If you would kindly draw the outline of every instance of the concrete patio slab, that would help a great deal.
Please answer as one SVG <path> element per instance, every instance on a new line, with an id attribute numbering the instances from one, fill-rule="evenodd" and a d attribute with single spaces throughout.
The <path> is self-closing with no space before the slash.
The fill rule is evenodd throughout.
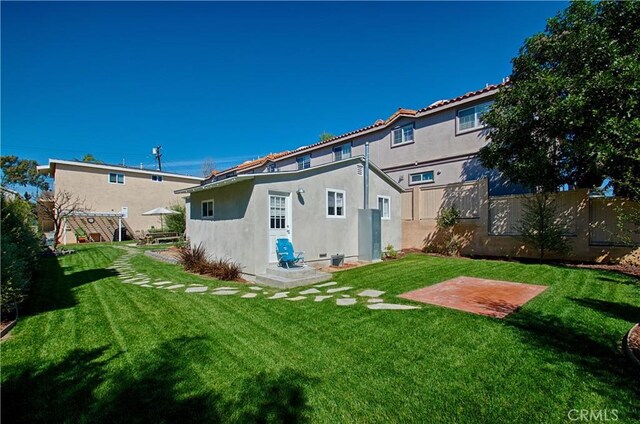
<path id="1" fill-rule="evenodd" d="M 468 277 L 461 276 L 447 281 L 399 295 L 399 297 L 424 303 L 441 306 L 496 318 L 504 318 L 524 304 L 545 290 L 547 286 L 536 285 Z"/>

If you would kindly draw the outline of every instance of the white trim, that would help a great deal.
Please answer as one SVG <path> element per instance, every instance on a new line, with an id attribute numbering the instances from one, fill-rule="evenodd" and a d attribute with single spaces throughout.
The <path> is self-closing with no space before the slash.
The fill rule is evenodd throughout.
<path id="1" fill-rule="evenodd" d="M 415 142 L 415 126 L 413 122 L 412 123 L 392 128 L 390 132 L 391 141 L 391 148 L 412 144 Z M 404 140 L 404 134 L 404 129 L 410 127 L 412 130 L 412 139 L 408 141 Z M 399 130 L 401 131 L 401 137 L 403 140 L 399 143 L 394 143 L 395 136 L 394 133 Z"/>
<path id="2" fill-rule="evenodd" d="M 214 199 L 205 199 L 207 200 L 202 200 L 200 203 L 200 209 L 201 219 L 206 220 L 213 220 L 215 215 L 215 206 Z M 211 215 L 204 216 L 203 211 L 203 206 L 205 203 L 209 203 L 210 202 L 211 204 Z M 207 210 L 208 212 L 208 207 Z"/>
<path id="3" fill-rule="evenodd" d="M 311 168 L 311 153 L 296 157 L 297 170 L 303 170 Z M 308 162 L 309 166 L 307 167 L 304 166 L 305 160 L 303 159 L 307 158 L 308 156 Z M 299 162 L 298 159 L 302 159 Z M 302 164 L 302 167 L 299 166 Z"/>
<path id="4" fill-rule="evenodd" d="M 378 208 L 379 206 L 379 200 L 382 199 L 386 199 L 388 202 L 389 211 L 388 209 L 389 215 L 386 217 L 384 217 L 384 203 L 383 205 L 383 209 L 380 209 L 380 213 L 382 221 L 383 220 L 390 220 L 391 218 L 391 198 L 390 196 L 378 195 L 376 199 L 377 200 Z"/>
<path id="5" fill-rule="evenodd" d="M 267 215 L 267 261 L 269 264 L 278 263 L 276 254 L 276 262 L 271 262 L 271 231 L 270 222 L 271 216 L 270 212 L 271 202 L 271 196 L 285 197 L 285 227 L 281 230 L 286 230 L 287 234 L 286 236 L 291 242 L 293 239 L 293 229 L 291 192 L 284 192 L 269 190 L 267 194 L 267 203 L 266 207 Z"/>
<path id="6" fill-rule="evenodd" d="M 346 190 L 327 188 L 325 198 L 325 210 L 326 218 L 337 219 L 346 219 Z M 328 197 L 330 192 L 338 193 L 342 193 L 342 215 L 337 215 L 337 195 L 335 198 L 336 205 L 334 206 L 336 214 L 334 215 L 330 215 L 328 210 L 329 208 L 329 201 Z"/>
<path id="7" fill-rule="evenodd" d="M 413 173 L 409 173 L 408 184 L 409 185 L 411 185 L 431 184 L 435 182 L 435 171 L 431 170 L 427 170 L 429 171 L 424 171 Z M 413 182 L 412 180 L 412 176 L 417 175 L 422 175 L 427 173 L 431 173 L 432 175 L 432 179 L 430 180 L 422 180 L 418 182 Z"/>
<path id="8" fill-rule="evenodd" d="M 109 184 L 124 185 L 126 184 L 126 177 L 124 173 L 122 172 L 109 172 L 108 175 L 108 182 Z M 115 182 L 111 182 L 110 180 L 110 176 L 112 175 L 116 175 L 116 180 Z M 122 183 L 118 182 L 118 176 L 121 175 L 122 177 Z"/>
<path id="9" fill-rule="evenodd" d="M 54 159 L 49 159 L 49 164 L 38 166 L 37 170 L 42 173 L 50 174 L 55 164 L 69 165 L 73 166 L 91 168 L 107 170 L 111 171 L 132 173 L 150 175 L 154 174 L 163 176 L 189 180 L 195 182 L 199 182 L 203 180 L 203 178 L 180 174 L 163 172 L 155 170 L 140 169 L 132 167 L 98 164 L 83 162 Z"/>

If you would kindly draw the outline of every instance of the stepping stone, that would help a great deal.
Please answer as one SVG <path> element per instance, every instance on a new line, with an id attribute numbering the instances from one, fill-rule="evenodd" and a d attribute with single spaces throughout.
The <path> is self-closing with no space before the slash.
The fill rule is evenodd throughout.
<path id="1" fill-rule="evenodd" d="M 144 287 L 149 287 L 153 288 L 153 286 L 148 284 L 143 284 L 139 286 Z"/>
<path id="2" fill-rule="evenodd" d="M 346 298 L 352 297 L 350 295 L 344 294 L 342 295 L 341 296 L 341 297 Z"/>
<path id="3" fill-rule="evenodd" d="M 369 303 L 380 303 L 384 302 L 384 300 L 380 298 L 371 298 L 366 301 Z"/>
<path id="4" fill-rule="evenodd" d="M 336 300 L 336 304 L 339 306 L 349 306 L 354 304 L 358 301 L 354 298 L 341 298 L 343 299 L 338 299 Z"/>
<path id="5" fill-rule="evenodd" d="M 419 307 L 407 305 L 398 304 L 380 303 L 376 303 L 374 304 L 368 305 L 366 306 L 370 309 L 381 310 L 403 310 L 416 309 L 420 309 Z"/>
<path id="6" fill-rule="evenodd" d="M 134 285 L 136 285 L 140 286 L 145 284 L 149 284 L 151 282 L 148 280 L 143 280 L 143 281 L 131 283 Z"/>
<path id="7" fill-rule="evenodd" d="M 286 300 L 291 301 L 298 301 L 306 299 L 306 296 L 295 296 L 297 297 L 290 298 L 286 298 Z"/>
<path id="8" fill-rule="evenodd" d="M 213 290 L 237 290 L 233 287 L 216 287 L 218 288 L 214 288 Z"/>
<path id="9" fill-rule="evenodd" d="M 241 298 L 255 298 L 257 295 L 257 293 L 249 293 L 242 295 Z"/>
<path id="10" fill-rule="evenodd" d="M 320 296 L 316 296 L 314 300 L 316 302 L 320 302 L 326 299 L 333 297 L 332 295 L 324 295 Z"/>
<path id="11" fill-rule="evenodd" d="M 239 290 L 216 290 L 218 291 L 214 291 L 210 294 L 215 295 L 233 295 L 239 292 Z"/>
<path id="12" fill-rule="evenodd" d="M 167 287 L 163 287 L 166 289 L 171 290 L 179 288 L 184 287 L 184 284 L 176 284 L 174 285 L 169 286 Z"/>
<path id="13" fill-rule="evenodd" d="M 153 283 L 153 285 L 158 286 L 166 285 L 169 284 L 173 284 L 172 282 L 162 281 L 161 282 L 157 282 Z"/>
<path id="14" fill-rule="evenodd" d="M 313 286 L 319 288 L 331 286 L 339 284 L 336 282 L 330 282 L 326 283 Z"/>
<path id="15" fill-rule="evenodd" d="M 329 289 L 328 288 L 327 293 L 334 293 L 349 290 L 353 288 L 351 287 L 339 287 L 341 288 L 337 288 Z"/>
<path id="16" fill-rule="evenodd" d="M 284 298 L 288 297 L 288 293 L 290 292 L 279 292 L 268 298 L 269 299 L 277 299 Z"/>
<path id="17" fill-rule="evenodd" d="M 300 292 L 301 295 L 305 295 L 312 294 L 320 293 L 320 290 L 313 288 L 311 288 Z"/>
<path id="18" fill-rule="evenodd" d="M 370 297 L 375 298 L 379 297 L 385 293 L 384 291 L 381 291 L 369 289 L 367 290 L 365 290 L 359 293 L 358 296 L 366 297 Z"/>
<path id="19" fill-rule="evenodd" d="M 248 288 L 255 291 L 259 291 L 263 290 L 263 288 L 258 286 L 252 286 Z"/>
<path id="20" fill-rule="evenodd" d="M 209 289 L 205 286 L 201 286 L 197 287 L 189 287 L 184 291 L 187 293 L 196 293 L 205 292 Z"/>
<path id="21" fill-rule="evenodd" d="M 129 283 L 133 283 L 140 280 L 144 280 L 141 278 L 131 278 L 123 280 L 124 282 Z"/>

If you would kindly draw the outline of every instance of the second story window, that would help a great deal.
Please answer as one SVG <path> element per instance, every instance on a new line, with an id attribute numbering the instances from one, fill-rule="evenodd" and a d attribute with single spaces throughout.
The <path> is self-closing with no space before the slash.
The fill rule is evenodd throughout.
<path id="1" fill-rule="evenodd" d="M 414 139 L 414 133 L 413 124 L 393 129 L 392 134 L 392 146 L 395 146 L 405 144 L 412 143 Z"/>
<path id="2" fill-rule="evenodd" d="M 490 108 L 493 102 L 485 102 L 469 108 L 461 109 L 457 111 L 457 128 L 458 132 L 470 131 L 485 126 L 482 121 L 482 117 Z"/>
<path id="3" fill-rule="evenodd" d="M 296 158 L 298 169 L 299 170 L 310 168 L 310 155 L 306 155 L 301 157 Z"/>
<path id="4" fill-rule="evenodd" d="M 345 145 L 338 146 L 333 148 L 334 160 L 337 161 L 349 158 L 351 157 L 351 145 L 349 144 L 343 144 Z"/>
<path id="5" fill-rule="evenodd" d="M 109 180 L 108 178 L 109 183 L 114 184 L 124 184 L 125 182 L 124 174 L 118 173 L 109 173 Z"/>
<path id="6" fill-rule="evenodd" d="M 271 162 L 273 163 L 269 163 L 267 167 L 267 172 L 271 173 L 273 172 L 277 172 L 278 170 L 278 169 L 275 163 Z"/>
<path id="7" fill-rule="evenodd" d="M 157 182 L 162 182 L 163 180 L 163 176 L 159 175 L 152 175 L 152 181 Z"/>

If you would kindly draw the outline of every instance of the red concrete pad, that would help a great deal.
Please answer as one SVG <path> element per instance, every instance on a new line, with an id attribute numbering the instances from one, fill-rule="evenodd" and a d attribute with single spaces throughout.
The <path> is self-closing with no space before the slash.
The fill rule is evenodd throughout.
<path id="1" fill-rule="evenodd" d="M 548 287 L 544 286 L 468 277 L 458 277 L 447 281 L 399 295 L 402 298 L 420 302 L 442 306 L 483 315 L 499 318 L 505 317 L 539 294 Z"/>

